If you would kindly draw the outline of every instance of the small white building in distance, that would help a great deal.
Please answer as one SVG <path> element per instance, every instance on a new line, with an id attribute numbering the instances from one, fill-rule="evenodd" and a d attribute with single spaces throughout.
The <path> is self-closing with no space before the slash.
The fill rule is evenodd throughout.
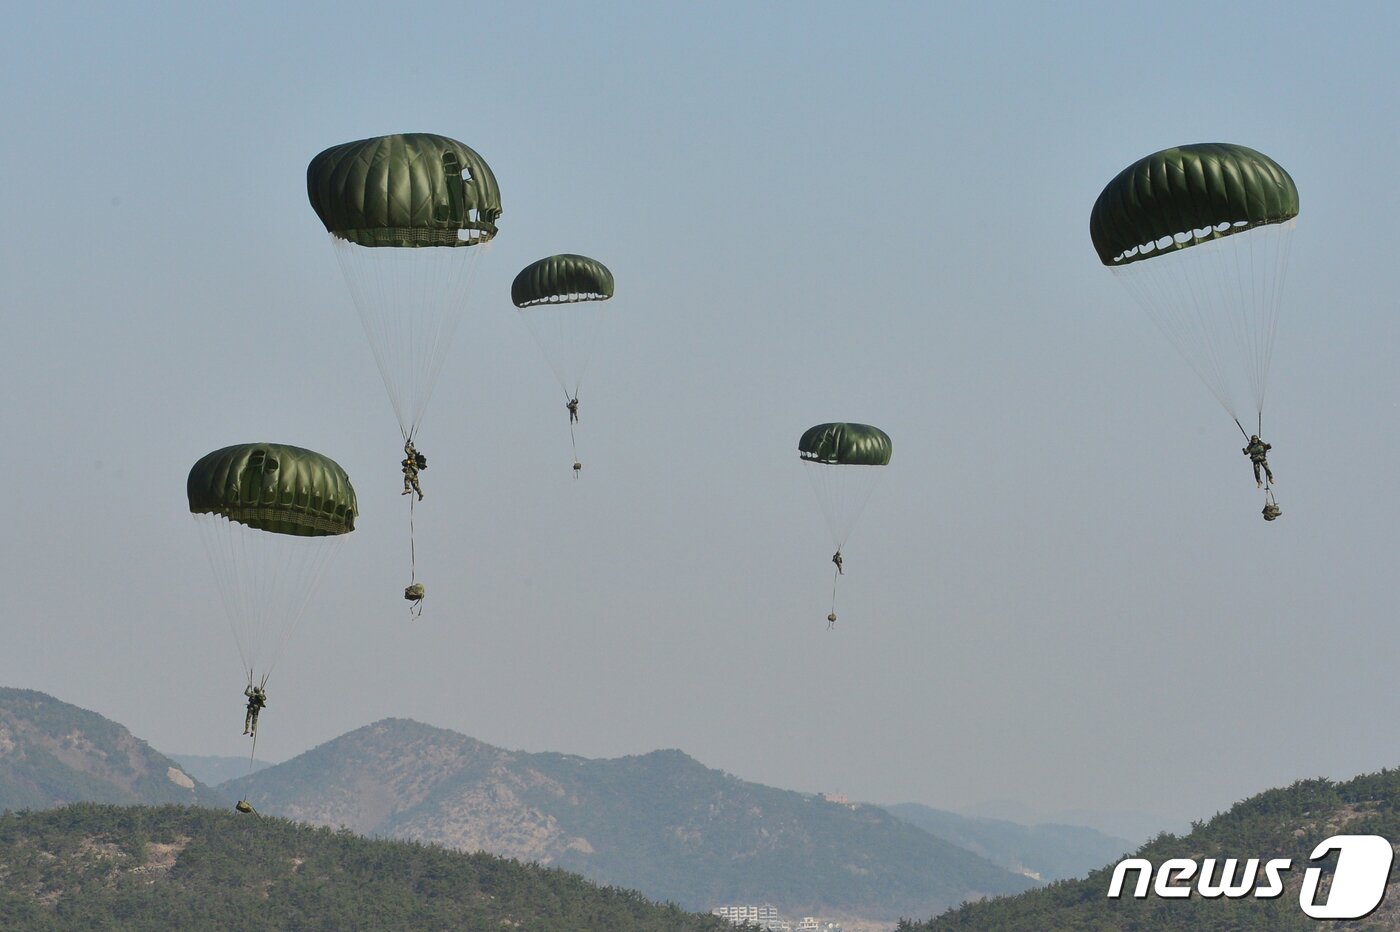
<path id="1" fill-rule="evenodd" d="M 782 918 L 775 907 L 770 904 L 759 905 L 729 905 L 713 908 L 712 914 L 717 915 L 736 926 L 745 923 L 751 923 L 768 932 L 842 932 L 841 926 L 834 922 L 825 922 L 815 917 L 805 917 L 795 924 Z"/>
<path id="2" fill-rule="evenodd" d="M 842 932 L 841 927 L 838 923 L 830 922 L 824 922 L 814 917 L 803 917 L 793 928 L 793 932 Z"/>
<path id="3" fill-rule="evenodd" d="M 762 905 L 727 905 L 714 908 L 711 913 L 720 916 L 735 926 L 746 922 L 756 924 L 765 929 L 776 928 L 782 920 L 776 908 L 770 904 Z"/>

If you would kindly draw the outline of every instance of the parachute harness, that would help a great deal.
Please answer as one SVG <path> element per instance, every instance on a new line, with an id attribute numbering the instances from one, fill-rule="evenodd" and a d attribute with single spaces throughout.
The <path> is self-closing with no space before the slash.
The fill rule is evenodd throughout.
<path id="1" fill-rule="evenodd" d="M 265 667 L 264 685 L 280 660 L 285 647 L 306 613 L 306 608 L 342 544 L 345 534 L 316 537 L 264 534 L 215 514 L 195 515 L 209 561 L 223 597 L 226 618 L 250 686 L 257 668 Z"/>

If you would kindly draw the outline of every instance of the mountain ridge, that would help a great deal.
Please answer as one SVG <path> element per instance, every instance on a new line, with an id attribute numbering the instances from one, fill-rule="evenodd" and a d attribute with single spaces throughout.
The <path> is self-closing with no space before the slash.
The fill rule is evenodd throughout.
<path id="1" fill-rule="evenodd" d="M 751 783 L 707 767 L 675 748 L 603 760 L 549 752 L 510 751 L 409 719 L 385 719 L 343 735 L 279 765 L 220 785 L 222 791 L 250 801 L 259 811 L 364 833 L 532 860 L 573 871 L 598 882 L 623 885 L 694 910 L 732 902 L 770 902 L 791 914 L 857 916 L 870 921 L 892 921 L 903 915 L 928 915 L 968 898 L 1027 889 L 1034 883 L 872 806 L 844 804 Z"/>
<path id="2" fill-rule="evenodd" d="M 158 752 L 122 726 L 95 713 L 34 690 L 0 687 L 0 810 L 42 808 L 77 802 L 193 804 L 220 807 L 229 802 L 219 793 L 190 776 L 170 758 Z"/>

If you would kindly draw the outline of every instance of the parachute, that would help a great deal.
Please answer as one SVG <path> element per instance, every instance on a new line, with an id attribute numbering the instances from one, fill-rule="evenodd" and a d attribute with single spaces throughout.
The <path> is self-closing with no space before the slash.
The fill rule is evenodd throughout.
<path id="1" fill-rule="evenodd" d="M 611 272 L 601 262 L 581 255 L 561 254 L 539 260 L 522 269 L 512 284 L 512 298 L 555 374 L 565 394 L 570 416 L 570 432 L 575 454 L 575 478 L 580 470 L 573 425 L 577 421 L 579 392 L 590 354 L 601 303 L 614 295 L 614 280 Z"/>
<path id="2" fill-rule="evenodd" d="M 842 550 L 868 500 L 883 467 L 889 463 L 892 449 L 890 438 L 884 431 L 870 425 L 838 422 L 815 425 L 803 433 L 799 441 L 799 454 L 816 494 L 835 545 L 832 598 L 832 611 L 828 618 L 829 626 L 835 623 L 835 580 L 844 573 Z"/>
<path id="3" fill-rule="evenodd" d="M 1290 175 L 1268 156 L 1244 146 L 1212 143 L 1169 148 L 1141 159 L 1119 173 L 1100 193 L 1090 216 L 1090 235 L 1101 262 L 1112 270 L 1224 408 L 1247 439 L 1251 435 L 1240 420 L 1246 416 L 1260 435 L 1284 281 L 1299 207 L 1298 191 Z"/>
<path id="4" fill-rule="evenodd" d="M 377 137 L 330 147 L 313 158 L 307 169 L 308 195 L 312 206 L 329 233 L 406 440 L 416 433 L 464 305 L 479 248 L 495 236 L 501 211 L 499 189 L 490 168 L 478 154 L 460 142 L 434 134 L 414 133 Z"/>
<path id="5" fill-rule="evenodd" d="M 1247 412 L 1260 428 L 1286 270 L 1299 205 L 1297 188 L 1288 173 L 1268 156 L 1243 146 L 1211 143 L 1175 147 L 1149 155 L 1120 172 L 1101 192 L 1090 215 L 1091 239 L 1103 265 L 1110 267 L 1238 425 Z"/>
<path id="6" fill-rule="evenodd" d="M 473 149 L 447 137 L 422 132 L 374 137 L 328 148 L 311 160 L 307 170 L 308 200 L 327 230 L 373 352 L 406 444 L 414 441 L 465 303 L 480 248 L 494 237 L 501 210 L 499 190 L 491 169 Z M 410 496 L 411 562 L 416 583 L 416 553 L 412 546 L 414 496 Z"/>
<path id="7" fill-rule="evenodd" d="M 281 444 L 259 443 L 230 446 L 210 453 L 194 464 L 186 481 L 189 509 L 199 527 L 249 684 L 265 686 L 284 647 L 345 535 L 352 531 L 357 513 L 356 495 L 344 470 L 331 459 L 302 448 Z"/>

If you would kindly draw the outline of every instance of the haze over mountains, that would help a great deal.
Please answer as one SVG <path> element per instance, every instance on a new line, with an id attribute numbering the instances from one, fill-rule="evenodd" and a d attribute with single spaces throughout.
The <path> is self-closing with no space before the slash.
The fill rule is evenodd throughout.
<path id="1" fill-rule="evenodd" d="M 272 766 L 269 762 L 258 760 L 250 761 L 248 757 L 239 757 L 220 755 L 196 755 L 177 753 L 169 755 L 189 774 L 206 785 L 214 786 Z"/>
<path id="2" fill-rule="evenodd" d="M 887 811 L 937 836 L 983 856 L 1007 869 L 1043 880 L 1061 880 L 1080 876 L 1119 858 L 1132 847 L 1127 840 L 1111 837 L 1082 826 L 1046 824 L 1030 827 L 1003 820 L 969 817 L 913 803 L 883 806 Z"/>
<path id="3" fill-rule="evenodd" d="M 610 760 L 503 750 L 466 736 L 405 719 L 389 719 L 365 726 L 275 767 L 243 758 L 182 755 L 179 764 L 103 717 L 34 691 L 0 688 L 0 809 L 45 809 L 74 802 L 179 803 L 224 809 L 245 796 L 261 813 L 352 832 L 538 862 L 700 912 L 725 903 L 774 903 L 787 915 L 815 915 L 845 921 L 848 929 L 885 928 L 901 917 L 930 916 L 966 900 L 1025 891 L 1037 885 L 1032 875 L 1050 878 L 1088 871 L 1120 855 L 1126 844 L 1088 829 L 1025 826 L 959 816 L 910 803 L 887 810 L 757 785 L 704 766 L 676 749 Z M 238 773 L 214 788 L 201 781 Z"/>

